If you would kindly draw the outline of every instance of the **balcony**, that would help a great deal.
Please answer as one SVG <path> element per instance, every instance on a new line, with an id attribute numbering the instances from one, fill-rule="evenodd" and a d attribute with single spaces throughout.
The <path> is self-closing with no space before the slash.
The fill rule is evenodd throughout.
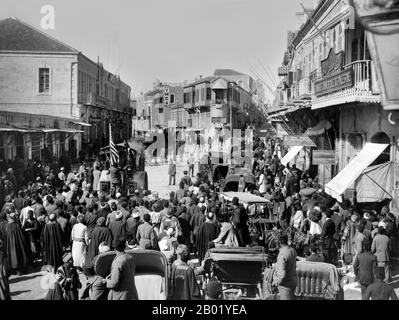
<path id="1" fill-rule="evenodd" d="M 378 103 L 381 101 L 376 79 L 373 63 L 369 60 L 362 60 L 353 62 L 345 66 L 341 73 L 323 78 L 319 77 L 312 82 L 312 109 L 318 109 L 330 106 L 356 102 L 365 103 Z"/>
<path id="2" fill-rule="evenodd" d="M 310 100 L 311 96 L 311 82 L 309 77 L 304 77 L 306 78 L 302 78 L 299 82 L 294 83 L 291 89 L 291 97 L 290 102 L 294 103 L 297 102 L 301 102 L 304 100 Z"/>

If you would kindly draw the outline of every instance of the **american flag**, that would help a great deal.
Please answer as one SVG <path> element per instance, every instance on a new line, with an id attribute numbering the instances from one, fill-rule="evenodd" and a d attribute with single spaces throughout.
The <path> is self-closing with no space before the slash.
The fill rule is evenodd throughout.
<path id="1" fill-rule="evenodd" d="M 112 134 L 111 124 L 109 124 L 109 129 L 110 147 L 110 157 L 111 165 L 116 165 L 118 162 L 119 164 L 119 154 L 113 141 Z"/>

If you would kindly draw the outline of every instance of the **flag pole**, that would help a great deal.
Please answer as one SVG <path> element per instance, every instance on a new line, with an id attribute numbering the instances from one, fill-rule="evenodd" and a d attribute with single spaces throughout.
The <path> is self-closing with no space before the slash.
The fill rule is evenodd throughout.
<path id="1" fill-rule="evenodd" d="M 112 167 L 113 163 L 112 156 L 111 143 L 111 139 L 112 135 L 111 137 L 112 132 L 111 127 L 111 122 L 109 122 L 109 142 L 110 158 L 110 164 Z"/>

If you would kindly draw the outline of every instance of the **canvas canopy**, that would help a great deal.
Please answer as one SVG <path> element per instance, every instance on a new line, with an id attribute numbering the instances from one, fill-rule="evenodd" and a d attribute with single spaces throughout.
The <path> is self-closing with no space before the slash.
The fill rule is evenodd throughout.
<path id="1" fill-rule="evenodd" d="M 293 146 L 289 151 L 281 160 L 282 165 L 286 166 L 303 148 L 303 146 Z"/>
<path id="2" fill-rule="evenodd" d="M 392 199 L 393 195 L 391 194 L 394 189 L 394 181 L 393 177 L 399 173 L 399 164 L 392 162 L 388 162 L 383 164 L 367 168 L 356 181 L 357 201 L 361 203 L 374 202 L 379 202 L 384 200 L 388 198 Z"/>
<path id="3" fill-rule="evenodd" d="M 325 192 L 333 197 L 339 201 L 342 201 L 341 195 L 349 188 L 364 171 L 370 164 L 374 162 L 383 151 L 390 145 L 384 144 L 366 143 L 366 144 L 359 154 L 335 177 L 325 186 Z"/>

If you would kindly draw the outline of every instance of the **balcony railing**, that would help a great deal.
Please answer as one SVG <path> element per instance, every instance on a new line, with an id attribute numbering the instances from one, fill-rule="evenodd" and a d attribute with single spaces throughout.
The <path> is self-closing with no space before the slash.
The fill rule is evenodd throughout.
<path id="1" fill-rule="evenodd" d="M 380 95 L 376 83 L 376 79 L 373 78 L 374 74 L 372 61 L 368 60 L 362 60 L 358 61 L 355 61 L 345 66 L 344 70 L 352 69 L 353 86 L 335 91 L 318 97 L 315 95 L 314 81 L 321 80 L 321 76 L 313 80 L 312 87 L 312 108 L 315 109 L 325 107 L 331 105 L 335 105 L 353 102 L 375 103 L 380 102 Z"/>

